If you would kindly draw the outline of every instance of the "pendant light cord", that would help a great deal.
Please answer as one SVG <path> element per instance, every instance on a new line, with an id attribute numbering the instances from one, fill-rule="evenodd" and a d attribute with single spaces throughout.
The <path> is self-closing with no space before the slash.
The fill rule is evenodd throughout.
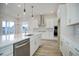
<path id="1" fill-rule="evenodd" d="M 26 14 L 25 3 L 24 4 L 24 11 L 23 9 L 24 15 Z"/>
<path id="2" fill-rule="evenodd" d="M 33 12 L 34 5 L 33 7 L 32 5 L 32 17 L 34 17 Z"/>

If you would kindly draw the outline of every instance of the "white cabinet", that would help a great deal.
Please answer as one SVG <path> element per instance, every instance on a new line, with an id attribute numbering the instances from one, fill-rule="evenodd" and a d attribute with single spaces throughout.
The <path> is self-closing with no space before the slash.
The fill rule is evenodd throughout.
<path id="1" fill-rule="evenodd" d="M 38 35 L 36 35 L 35 39 L 34 37 L 35 40 L 34 41 L 35 51 L 39 48 L 40 44 L 40 40 L 41 38 L 39 33 Z"/>
<path id="2" fill-rule="evenodd" d="M 79 56 L 79 51 L 78 47 L 71 45 L 70 47 L 69 56 Z"/>
<path id="3" fill-rule="evenodd" d="M 67 12 L 67 25 L 70 25 L 79 23 L 79 4 L 73 3 L 69 4 L 66 4 Z"/>
<path id="4" fill-rule="evenodd" d="M 39 34 L 35 36 L 30 39 L 30 55 L 32 56 L 39 47 L 40 45 L 41 34 Z"/>
<path id="5" fill-rule="evenodd" d="M 41 44 L 41 35 L 37 35 L 36 41 L 37 47 L 38 49 Z"/>
<path id="6" fill-rule="evenodd" d="M 48 31 L 42 32 L 42 39 L 51 40 L 53 40 L 54 37 L 53 30 L 52 31 Z"/>
<path id="7" fill-rule="evenodd" d="M 66 56 L 73 56 L 71 55 L 76 56 L 78 56 L 79 54 L 78 50 L 79 51 L 78 49 L 76 53 L 76 51 L 74 47 L 75 47 L 75 43 L 74 45 L 73 42 L 70 42 L 75 38 L 71 39 L 71 38 L 73 34 L 73 30 L 74 31 L 72 26 L 68 26 L 66 25 L 78 24 L 79 22 L 79 18 L 78 20 L 79 16 L 78 13 L 79 15 L 78 9 L 79 11 L 79 4 L 65 4 L 61 5 L 58 12 L 58 17 L 62 20 L 59 22 L 61 22 L 60 26 L 61 28 L 60 32 L 61 30 L 60 36 L 61 40 L 60 38 L 60 49 L 63 55 Z"/>
<path id="8" fill-rule="evenodd" d="M 66 56 L 79 56 L 79 51 L 78 47 L 77 47 L 72 43 L 74 42 L 70 42 L 65 40 L 61 40 L 60 43 L 60 49 L 63 55 Z"/>
<path id="9" fill-rule="evenodd" d="M 69 52 L 69 56 L 78 56 L 79 54 L 77 54 L 74 48 L 75 47 L 70 47 Z"/>
<path id="10" fill-rule="evenodd" d="M 62 53 L 64 56 L 68 56 L 69 54 L 69 43 L 63 40 L 62 40 L 60 44 L 60 49 Z"/>
<path id="11" fill-rule="evenodd" d="M 49 39 L 49 32 L 45 31 L 46 32 L 42 32 L 42 39 Z"/>
<path id="12" fill-rule="evenodd" d="M 7 56 L 11 55 L 12 57 L 13 53 L 13 45 L 8 45 L 10 46 L 5 46 L 7 47 L 0 48 L 0 56 Z"/>
<path id="13" fill-rule="evenodd" d="M 35 51 L 34 52 L 35 48 L 35 40 L 34 40 L 30 42 L 30 55 L 32 56 L 33 55 Z"/>

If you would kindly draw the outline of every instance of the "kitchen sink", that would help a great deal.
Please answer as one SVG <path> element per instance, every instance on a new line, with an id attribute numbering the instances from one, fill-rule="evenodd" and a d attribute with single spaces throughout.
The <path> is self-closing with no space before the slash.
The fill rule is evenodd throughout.
<path id="1" fill-rule="evenodd" d="M 34 34 L 27 34 L 24 36 L 32 36 Z"/>

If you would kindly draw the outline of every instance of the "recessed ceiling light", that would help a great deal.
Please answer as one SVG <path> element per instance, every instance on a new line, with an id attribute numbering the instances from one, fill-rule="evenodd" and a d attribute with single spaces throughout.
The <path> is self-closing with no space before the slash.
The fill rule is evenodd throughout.
<path id="1" fill-rule="evenodd" d="M 21 7 L 21 5 L 16 5 L 19 7 Z"/>

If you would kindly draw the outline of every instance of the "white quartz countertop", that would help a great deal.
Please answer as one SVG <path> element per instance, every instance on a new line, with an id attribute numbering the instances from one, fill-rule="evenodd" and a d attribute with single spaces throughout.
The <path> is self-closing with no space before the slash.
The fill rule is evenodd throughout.
<path id="1" fill-rule="evenodd" d="M 5 35 L 0 36 L 0 48 L 7 46 L 11 44 L 13 44 L 20 41 L 30 38 L 40 33 L 33 33 L 33 35 L 31 36 L 25 36 L 24 33 L 22 34 L 17 34 Z M 28 32 L 27 34 L 29 34 Z"/>

